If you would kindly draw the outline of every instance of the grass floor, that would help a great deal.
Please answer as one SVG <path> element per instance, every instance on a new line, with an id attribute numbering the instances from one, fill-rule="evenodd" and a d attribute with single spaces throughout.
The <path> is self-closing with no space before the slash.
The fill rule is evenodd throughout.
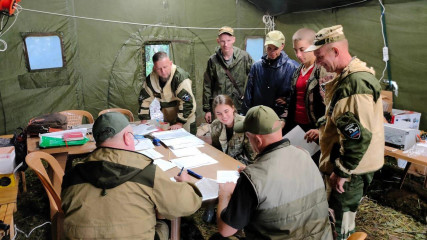
<path id="1" fill-rule="evenodd" d="M 364 198 L 357 214 L 356 225 L 357 231 L 362 231 L 368 233 L 368 239 L 377 240 L 416 239 L 423 240 L 427 239 L 427 219 L 425 218 L 427 214 L 427 201 L 419 197 L 413 193 L 397 189 L 395 182 L 385 181 L 376 175 L 377 184 L 374 182 L 368 195 L 369 197 Z M 48 199 L 40 182 L 30 169 L 26 173 L 28 193 L 19 193 L 18 200 L 18 210 L 14 215 L 17 228 L 28 234 L 35 227 L 49 221 L 49 204 Z M 200 240 L 207 239 L 216 232 L 216 224 L 207 224 L 202 221 L 203 210 L 200 210 L 190 217 L 183 218 L 181 230 L 182 232 L 182 239 L 193 239 Z M 50 224 L 47 224 L 34 230 L 29 238 L 22 233 L 18 233 L 16 239 L 50 239 Z M 386 196 L 407 196 L 411 197 L 398 204 L 394 204 Z"/>

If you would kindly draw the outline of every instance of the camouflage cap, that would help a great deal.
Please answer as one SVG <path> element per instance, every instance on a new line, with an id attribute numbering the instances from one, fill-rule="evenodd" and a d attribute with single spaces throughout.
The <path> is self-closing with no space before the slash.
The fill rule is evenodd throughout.
<path id="1" fill-rule="evenodd" d="M 93 136 L 95 140 L 97 143 L 101 143 L 105 141 L 107 139 L 114 136 L 118 133 L 122 131 L 123 129 L 129 125 L 129 121 L 127 119 L 122 113 L 116 112 L 109 112 L 99 116 L 94 123 L 92 131 L 93 132 Z"/>
<path id="2" fill-rule="evenodd" d="M 225 33 L 230 35 L 233 36 L 234 36 L 234 31 L 231 27 L 225 26 L 224 26 L 220 28 L 218 34 L 219 37 L 220 35 Z"/>
<path id="3" fill-rule="evenodd" d="M 266 35 L 265 42 L 264 46 L 269 46 L 267 45 L 272 44 L 276 46 L 277 47 L 281 47 L 283 43 L 284 45 L 285 43 L 285 37 L 282 32 L 275 30 L 273 31 L 271 31 Z"/>
<path id="4" fill-rule="evenodd" d="M 305 52 L 309 52 L 314 51 L 326 44 L 340 41 L 346 39 L 343 31 L 343 27 L 340 25 L 330 27 L 321 29 L 319 32 L 317 32 L 314 40 L 312 45 L 308 47 L 305 51 Z"/>
<path id="5" fill-rule="evenodd" d="M 274 110 L 266 106 L 261 105 L 257 106 L 251 108 L 247 113 L 244 121 L 237 122 L 234 126 L 234 131 L 240 133 L 245 132 L 249 132 L 253 134 L 257 134 L 262 135 L 269 134 L 275 132 L 281 128 L 281 125 L 275 128 L 274 129 L 274 125 L 277 121 L 281 121 L 277 115 Z"/>

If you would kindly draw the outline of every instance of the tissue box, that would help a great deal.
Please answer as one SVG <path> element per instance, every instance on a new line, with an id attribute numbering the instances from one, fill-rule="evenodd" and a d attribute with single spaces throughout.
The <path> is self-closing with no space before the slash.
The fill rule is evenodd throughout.
<path id="1" fill-rule="evenodd" d="M 418 130 L 419 128 L 421 113 L 405 110 L 393 109 L 392 112 L 392 118 L 391 123 L 395 125 L 396 127 L 401 128 L 407 128 L 416 129 Z"/>
<path id="2" fill-rule="evenodd" d="M 0 174 L 8 174 L 13 173 L 13 172 L 15 165 L 15 151 L 13 146 L 9 146 L 11 147 L 0 147 Z"/>

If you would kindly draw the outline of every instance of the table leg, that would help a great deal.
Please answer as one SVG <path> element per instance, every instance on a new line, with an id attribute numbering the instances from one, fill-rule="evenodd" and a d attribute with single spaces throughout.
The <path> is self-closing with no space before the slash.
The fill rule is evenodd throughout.
<path id="1" fill-rule="evenodd" d="M 401 179 L 399 185 L 400 186 L 399 189 L 401 189 L 403 185 L 405 179 L 407 175 L 409 169 L 411 165 L 411 162 L 408 161 L 405 168 L 403 173 L 401 177 Z"/>
<path id="2" fill-rule="evenodd" d="M 171 220 L 171 240 L 180 240 L 180 230 L 181 218 L 179 217 L 176 218 Z"/>

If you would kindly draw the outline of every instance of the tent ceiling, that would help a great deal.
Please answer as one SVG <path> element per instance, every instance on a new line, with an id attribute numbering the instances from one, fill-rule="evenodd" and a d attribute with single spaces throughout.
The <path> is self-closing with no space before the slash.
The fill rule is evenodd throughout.
<path id="1" fill-rule="evenodd" d="M 371 0 L 315 0 L 317 1 L 309 0 L 301 0 L 297 1 L 293 0 L 247 0 L 265 13 L 269 13 L 271 16 L 275 16 L 288 13 L 297 12 L 301 12 L 332 8 L 342 7 L 355 4 L 366 2 Z"/>

